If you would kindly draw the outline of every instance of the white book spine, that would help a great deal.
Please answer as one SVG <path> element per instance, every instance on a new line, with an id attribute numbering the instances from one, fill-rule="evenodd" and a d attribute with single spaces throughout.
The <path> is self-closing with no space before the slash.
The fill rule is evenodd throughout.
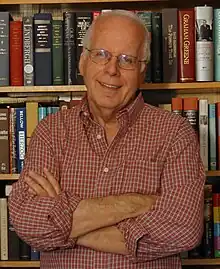
<path id="1" fill-rule="evenodd" d="M 208 171 L 208 100 L 204 99 L 200 99 L 199 102 L 199 136 L 200 148 L 200 152 L 201 158 L 203 162 L 205 170 Z"/>
<path id="2" fill-rule="evenodd" d="M 214 71 L 213 48 L 213 8 L 208 6 L 198 6 L 200 7 L 195 7 L 196 41 L 196 81 L 213 81 L 214 77 Z"/>
<path id="3" fill-rule="evenodd" d="M 8 260 L 8 216 L 7 203 L 7 199 L 5 198 L 0 198 L 0 233 L 1 241 L 1 260 Z"/>

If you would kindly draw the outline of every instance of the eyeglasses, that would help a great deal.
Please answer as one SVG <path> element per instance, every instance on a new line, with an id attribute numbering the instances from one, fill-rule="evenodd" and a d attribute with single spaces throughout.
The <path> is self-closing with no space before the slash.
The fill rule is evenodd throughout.
<path id="1" fill-rule="evenodd" d="M 97 64 L 105 65 L 113 58 L 111 57 L 116 57 L 117 59 L 118 66 L 123 69 L 127 70 L 131 70 L 136 69 L 137 65 L 137 63 L 145 63 L 146 65 L 146 60 L 141 60 L 143 61 L 138 60 L 137 57 L 131 56 L 132 55 L 121 54 L 117 56 L 112 55 L 112 53 L 106 50 L 102 49 L 93 49 L 91 50 L 87 48 L 85 49 L 90 53 L 90 57 L 93 62 Z"/>

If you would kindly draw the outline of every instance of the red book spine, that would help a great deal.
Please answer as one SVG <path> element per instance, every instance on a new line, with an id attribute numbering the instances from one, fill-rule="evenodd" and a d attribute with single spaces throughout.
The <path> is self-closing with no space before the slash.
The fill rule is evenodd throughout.
<path id="1" fill-rule="evenodd" d="M 11 21 L 10 24 L 10 85 L 13 86 L 23 86 L 23 35 L 23 28 L 22 21 Z"/>
<path id="2" fill-rule="evenodd" d="M 195 81 L 195 15 L 194 10 L 195 9 L 192 8 L 188 9 L 182 9 L 178 10 L 178 36 L 179 34 L 178 40 L 179 56 L 178 77 L 180 82 L 191 82 Z"/>

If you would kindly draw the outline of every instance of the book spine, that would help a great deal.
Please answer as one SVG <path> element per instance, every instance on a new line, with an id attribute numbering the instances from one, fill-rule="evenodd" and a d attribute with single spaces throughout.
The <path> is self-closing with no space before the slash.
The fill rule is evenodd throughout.
<path id="1" fill-rule="evenodd" d="M 220 81 L 220 71 L 219 73 L 220 65 L 220 29 L 220 8 L 215 8 L 214 11 L 214 16 L 213 31 L 213 35 L 214 53 L 214 80 L 216 81 Z"/>
<path id="2" fill-rule="evenodd" d="M 203 251 L 203 256 L 206 258 L 213 258 L 213 198 L 212 185 L 208 184 L 207 183 L 204 187 L 204 232 Z"/>
<path id="3" fill-rule="evenodd" d="M 152 36 L 152 12 L 148 11 L 137 11 L 136 13 L 139 18 L 140 18 L 147 29 L 148 31 L 150 43 L 150 51 L 152 51 L 152 42 L 151 44 Z M 147 68 L 145 78 L 145 82 L 151 82 L 152 80 L 152 61 L 150 57 L 149 62 L 147 65 Z"/>
<path id="4" fill-rule="evenodd" d="M 180 82 L 191 82 L 195 81 L 195 26 L 194 28 L 195 22 L 194 9 L 192 8 L 190 9 L 182 9 L 178 10 L 178 40 L 179 56 L 179 60 L 178 77 Z"/>
<path id="5" fill-rule="evenodd" d="M 0 250 L 1 256 L 1 260 L 8 260 L 8 213 L 7 202 L 7 198 L 0 198 L 0 230 L 1 252 Z"/>
<path id="6" fill-rule="evenodd" d="M 15 231 L 14 227 L 13 227 L 9 212 L 9 208 L 8 210 L 8 260 L 17 261 L 19 260 L 19 238 Z M 5 187 L 5 198 L 6 196 L 8 200 L 8 196 L 9 196 L 12 189 L 12 185 L 10 184 L 6 184 Z"/>
<path id="7" fill-rule="evenodd" d="M 163 46 L 163 81 L 166 82 L 177 82 L 178 78 L 178 74 L 177 69 L 178 71 L 177 42 L 178 29 L 177 14 L 177 9 L 175 8 L 164 8 L 166 9 L 162 9 L 162 24 Z"/>
<path id="8" fill-rule="evenodd" d="M 9 108 L 10 110 L 9 116 L 10 120 L 10 172 L 11 174 L 15 174 L 17 171 L 17 164 L 16 147 L 16 113 L 15 108 L 11 107 Z"/>
<path id="9" fill-rule="evenodd" d="M 198 134 L 199 127 L 198 120 L 198 98 L 194 97 L 189 97 L 187 98 L 183 98 L 183 116 L 187 118 L 190 124 L 196 132 Z"/>
<path id="10" fill-rule="evenodd" d="M 77 67 L 76 74 L 76 79 L 77 84 L 84 84 L 83 78 L 80 73 L 78 66 L 79 66 L 79 62 L 81 54 L 83 50 L 83 39 L 86 33 L 92 22 L 92 13 L 90 12 L 76 12 L 76 69 Z"/>
<path id="11" fill-rule="evenodd" d="M 196 31 L 196 81 L 213 81 L 213 69 L 214 65 L 213 58 L 213 46 L 212 29 L 213 13 L 213 9 L 212 7 L 204 6 L 205 7 L 200 6 L 195 8 Z"/>
<path id="12" fill-rule="evenodd" d="M 64 69 L 63 60 L 63 24 L 62 20 L 53 20 L 52 23 L 52 30 L 53 36 L 52 34 L 53 58 L 52 62 L 53 64 L 53 85 L 63 85 L 64 83 L 64 74 L 63 67 Z"/>
<path id="13" fill-rule="evenodd" d="M 216 105 L 216 123 L 217 127 L 216 125 L 217 135 L 217 167 L 219 171 L 220 169 L 220 102 L 217 102 Z"/>
<path id="14" fill-rule="evenodd" d="M 43 106 L 42 106 L 38 108 L 38 122 L 39 122 L 44 118 L 47 116 L 47 108 Z"/>
<path id="15" fill-rule="evenodd" d="M 31 260 L 40 260 L 40 252 L 31 247 L 31 252 L 30 257 L 31 255 Z"/>
<path id="16" fill-rule="evenodd" d="M 49 13 L 39 13 L 34 15 L 34 38 L 35 42 L 34 48 L 35 54 L 35 85 L 39 86 L 44 85 L 52 85 L 52 22 L 51 24 L 52 19 L 52 15 Z"/>
<path id="17" fill-rule="evenodd" d="M 23 26 L 21 21 L 11 21 L 10 24 L 10 85 L 13 86 L 23 86 L 23 35 Z"/>
<path id="18" fill-rule="evenodd" d="M 10 169 L 9 158 L 9 116 L 9 109 L 7 108 L 0 108 L 0 147 L 1 151 L 0 158 L 0 174 L 8 174 Z"/>
<path id="19" fill-rule="evenodd" d="M 172 112 L 178 115 L 183 116 L 183 102 L 182 98 L 178 97 L 173 97 L 171 101 L 171 108 Z"/>
<path id="20" fill-rule="evenodd" d="M 33 40 L 33 20 L 32 16 L 27 16 L 23 17 L 23 60 L 24 70 L 24 85 L 27 86 L 33 86 L 34 84 L 34 59 Z"/>
<path id="21" fill-rule="evenodd" d="M 10 82 L 9 81 L 10 76 L 9 73 L 9 60 L 10 62 L 9 55 L 9 37 L 10 39 L 9 32 L 9 27 L 10 29 L 9 22 L 9 16 L 10 16 L 8 12 L 0 12 L 0 64 L 1 62 L 0 69 L 0 86 L 9 86 Z"/>
<path id="22" fill-rule="evenodd" d="M 214 238 L 214 256 L 215 258 L 219 258 L 220 256 L 220 193 L 213 193 L 213 220 Z"/>
<path id="23" fill-rule="evenodd" d="M 16 108 L 16 131 L 17 137 L 16 135 L 17 149 L 17 168 L 19 174 L 22 170 L 24 165 L 24 161 L 26 150 L 26 108 Z"/>
<path id="24" fill-rule="evenodd" d="M 26 111 L 27 133 L 27 147 L 29 143 L 29 142 L 34 131 L 38 123 L 38 102 L 26 102 Z"/>
<path id="25" fill-rule="evenodd" d="M 31 248 L 27 243 L 20 239 L 19 242 L 19 254 L 20 260 L 31 260 Z"/>
<path id="26" fill-rule="evenodd" d="M 76 22 L 75 13 L 73 12 L 65 12 L 63 16 L 64 16 L 64 80 L 66 85 L 71 85 L 76 84 L 76 52 L 75 54 L 76 44 L 75 40 L 76 34 Z"/>
<path id="27" fill-rule="evenodd" d="M 200 99 L 199 102 L 199 133 L 200 151 L 201 159 L 202 159 L 205 170 L 206 171 L 208 171 L 209 166 L 208 163 L 208 100 L 206 99 Z"/>
<path id="28" fill-rule="evenodd" d="M 151 49 L 152 55 L 152 82 L 159 83 L 161 83 L 163 80 L 163 76 L 162 57 L 163 52 L 162 45 L 162 14 L 159 12 L 152 12 L 152 51 Z"/>
<path id="29" fill-rule="evenodd" d="M 209 111 L 209 116 L 208 120 L 209 120 L 208 126 L 209 134 L 209 169 L 212 170 L 217 170 L 217 148 L 216 127 L 216 104 L 210 104 L 208 105 Z"/>

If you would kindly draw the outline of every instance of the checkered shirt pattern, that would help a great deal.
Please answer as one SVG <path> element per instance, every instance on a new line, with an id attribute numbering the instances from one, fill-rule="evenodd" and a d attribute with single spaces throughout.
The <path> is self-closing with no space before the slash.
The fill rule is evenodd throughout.
<path id="1" fill-rule="evenodd" d="M 12 222 L 19 236 L 32 246 L 41 251 L 41 269 L 48 269 L 135 269 L 176 269 L 181 268 L 181 260 L 178 253 L 194 247 L 201 238 L 203 230 L 203 197 L 205 177 L 204 170 L 200 157 L 199 146 L 195 132 L 185 118 L 145 103 L 140 93 L 135 100 L 117 114 L 117 119 L 120 125 L 119 131 L 110 145 L 106 142 L 104 129 L 91 119 L 86 98 L 77 107 L 53 114 L 41 121 L 32 136 L 26 155 L 24 168 L 18 181 L 13 184 L 13 189 L 9 198 L 9 208 Z M 126 245 L 129 251 L 129 255 L 121 255 L 102 252 L 76 245 L 76 239 L 69 238 L 72 222 L 72 215 L 78 204 L 82 199 L 123 194 L 129 192 L 147 194 L 159 194 L 160 197 L 151 211 L 135 218 L 125 220 L 116 225 L 124 236 Z M 59 181 L 62 191 L 58 198 L 42 197 L 34 196 L 28 192 L 28 187 L 23 179 L 29 170 L 33 170 L 43 175 L 43 167 L 48 168 Z"/>

